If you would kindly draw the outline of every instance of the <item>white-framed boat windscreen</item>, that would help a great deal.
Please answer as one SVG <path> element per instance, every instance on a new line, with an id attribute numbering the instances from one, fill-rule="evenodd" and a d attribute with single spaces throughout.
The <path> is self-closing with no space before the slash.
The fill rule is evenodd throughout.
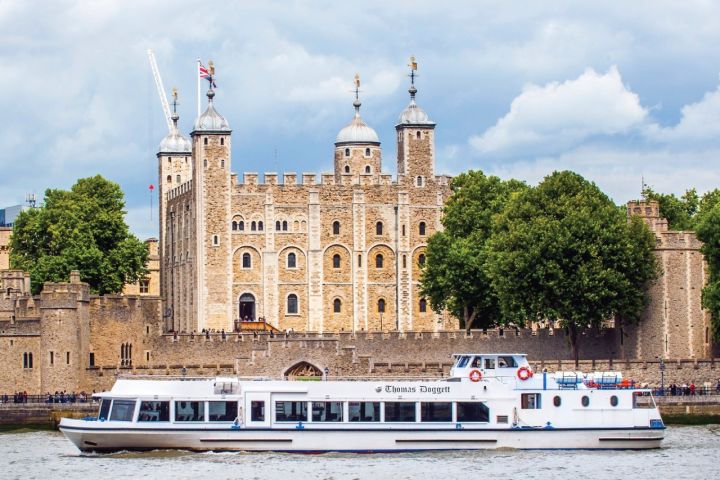
<path id="1" fill-rule="evenodd" d="M 298 422 L 299 421 L 307 422 L 308 418 L 307 402 L 303 401 L 275 401 L 275 421 L 281 422 L 286 421 Z"/>
<path id="2" fill-rule="evenodd" d="M 343 402 L 312 402 L 312 422 L 343 422 Z"/>
<path id="3" fill-rule="evenodd" d="M 421 422 L 452 422 L 452 402 L 421 402 Z"/>
<path id="4" fill-rule="evenodd" d="M 348 402 L 348 416 L 350 422 L 380 422 L 381 418 L 380 414 L 381 410 L 381 402 Z"/>
<path id="5" fill-rule="evenodd" d="M 135 400 L 115 399 L 113 401 L 110 417 L 110 421 L 119 421 L 132 422 L 134 413 L 136 401 Z"/>
<path id="6" fill-rule="evenodd" d="M 204 420 L 205 402 L 201 401 L 175 401 L 175 422 L 203 422 Z"/>
<path id="7" fill-rule="evenodd" d="M 170 401 L 140 401 L 140 410 L 138 416 L 138 422 L 170 422 Z"/>
<path id="8" fill-rule="evenodd" d="M 238 416 L 238 405 L 237 401 L 208 401 L 208 417 L 210 422 L 233 422 Z"/>
<path id="9" fill-rule="evenodd" d="M 489 408 L 482 402 L 457 402 L 457 422 L 488 422 L 490 417 Z M 498 423 L 502 423 L 499 420 Z"/>
<path id="10" fill-rule="evenodd" d="M 251 413 L 251 422 L 265 422 L 265 401 L 259 400 L 252 400 L 250 409 Z"/>
<path id="11" fill-rule="evenodd" d="M 415 402 L 385 402 L 385 422 L 415 422 L 416 416 L 416 406 Z"/>
<path id="12" fill-rule="evenodd" d="M 98 420 L 103 421 L 108 420 L 112 399 L 102 399 L 101 402 L 98 415 Z"/>

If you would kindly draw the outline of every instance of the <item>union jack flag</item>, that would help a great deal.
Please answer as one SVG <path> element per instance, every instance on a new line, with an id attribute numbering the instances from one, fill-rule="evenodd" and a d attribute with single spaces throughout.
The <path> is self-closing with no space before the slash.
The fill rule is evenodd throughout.
<path id="1" fill-rule="evenodd" d="M 212 76 L 209 72 L 206 67 L 205 67 L 201 64 L 199 64 L 199 74 L 200 78 L 202 78 L 208 80 L 215 89 L 216 85 Z"/>

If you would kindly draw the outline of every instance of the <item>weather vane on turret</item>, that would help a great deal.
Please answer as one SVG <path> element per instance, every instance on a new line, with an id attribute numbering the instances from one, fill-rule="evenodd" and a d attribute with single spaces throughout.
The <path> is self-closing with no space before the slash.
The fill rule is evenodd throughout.
<path id="1" fill-rule="evenodd" d="M 356 73 L 354 77 L 354 83 L 355 87 L 354 90 L 355 96 L 355 100 L 353 104 L 355 108 L 355 112 L 356 117 L 359 117 L 359 111 L 361 104 L 360 99 L 359 101 L 360 83 L 360 78 L 359 73 Z"/>
<path id="2" fill-rule="evenodd" d="M 410 63 L 408 65 L 411 70 L 410 74 L 408 75 L 411 79 L 411 86 L 408 90 L 411 96 L 411 99 L 414 100 L 417 90 L 414 85 L 414 78 L 419 75 L 416 73 L 417 67 L 417 63 L 415 57 L 411 55 L 410 59 Z"/>

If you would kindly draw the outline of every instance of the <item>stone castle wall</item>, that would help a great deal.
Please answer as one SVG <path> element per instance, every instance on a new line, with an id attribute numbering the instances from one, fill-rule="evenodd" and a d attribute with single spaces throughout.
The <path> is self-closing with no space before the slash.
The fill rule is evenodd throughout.
<path id="1" fill-rule="evenodd" d="M 9 256 L 10 250 L 9 246 L 12 229 L 8 227 L 0 227 L 0 271 L 9 269 Z"/>

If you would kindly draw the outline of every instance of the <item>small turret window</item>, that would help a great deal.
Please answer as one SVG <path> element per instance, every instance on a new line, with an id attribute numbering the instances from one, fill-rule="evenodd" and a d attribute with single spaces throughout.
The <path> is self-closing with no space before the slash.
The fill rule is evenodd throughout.
<path id="1" fill-rule="evenodd" d="M 422 313 L 426 313 L 427 309 L 427 301 L 425 298 L 421 298 L 419 301 L 419 312 Z"/>
<path id="2" fill-rule="evenodd" d="M 243 253 L 242 258 L 242 268 L 251 268 L 251 257 L 250 253 Z"/>
<path id="3" fill-rule="evenodd" d="M 340 223 L 339 221 L 335 221 L 334 220 L 332 229 L 334 235 L 339 235 L 340 233 Z"/>
<path id="4" fill-rule="evenodd" d="M 251 231 L 256 231 L 257 227 L 257 225 L 255 221 L 252 221 L 251 224 Z"/>
<path id="5" fill-rule="evenodd" d="M 378 300 L 377 309 L 378 309 L 378 313 L 384 313 L 385 311 L 385 307 L 386 303 L 384 299 L 382 299 L 382 298 Z"/>
<path id="6" fill-rule="evenodd" d="M 172 183 L 172 176 L 170 175 L 167 176 L 167 181 L 168 183 Z"/>
<path id="7" fill-rule="evenodd" d="M 376 235 L 382 235 L 383 233 L 383 226 L 382 222 L 377 222 L 376 225 Z"/>
<path id="8" fill-rule="evenodd" d="M 219 241 L 219 236 L 217 235 L 213 235 L 213 244 L 214 246 L 218 246 L 220 242 Z"/>
<path id="9" fill-rule="evenodd" d="M 204 145 L 208 145 L 208 139 L 206 136 L 204 139 Z"/>
<path id="10" fill-rule="evenodd" d="M 244 231 L 244 221 L 240 221 L 238 225 L 238 229 L 241 231 Z"/>
<path id="11" fill-rule="evenodd" d="M 296 254 L 292 252 L 288 254 L 287 259 L 287 268 L 296 268 Z"/>
<path id="12" fill-rule="evenodd" d="M 264 222 L 260 221 L 258 223 L 258 229 L 259 231 L 263 231 L 264 225 L 263 227 L 263 223 Z"/>
<path id="13" fill-rule="evenodd" d="M 348 157 L 350 156 L 350 150 L 351 149 L 347 148 L 345 150 L 345 156 Z"/>
<path id="14" fill-rule="evenodd" d="M 341 258 L 339 254 L 335 254 L 334 256 L 333 254 L 333 268 L 338 269 L 340 268 Z"/>
<path id="15" fill-rule="evenodd" d="M 237 221 L 233 221 L 232 224 L 232 230 L 235 231 L 238 229 L 238 223 Z"/>
<path id="16" fill-rule="evenodd" d="M 418 131 L 416 133 L 416 138 L 419 139 L 421 138 L 421 133 L 422 132 Z"/>
<path id="17" fill-rule="evenodd" d="M 384 262 L 384 258 L 382 254 L 377 254 L 376 257 L 376 268 L 381 269 L 379 268 L 383 268 Z"/>
<path id="18" fill-rule="evenodd" d="M 176 176 L 176 181 L 177 183 L 181 183 L 181 176 L 179 175 Z"/>
<path id="19" fill-rule="evenodd" d="M 207 169 L 208 165 L 207 158 L 206 160 L 205 158 L 203 164 L 205 169 L 206 167 Z"/>
<path id="20" fill-rule="evenodd" d="M 223 168 L 224 170 L 225 166 L 225 161 L 223 158 L 220 163 L 221 164 L 221 168 Z"/>
<path id="21" fill-rule="evenodd" d="M 282 224 L 282 229 L 283 231 L 287 231 L 288 229 L 288 223 L 287 221 L 283 221 Z"/>
<path id="22" fill-rule="evenodd" d="M 368 164 L 365 168 L 365 173 L 367 174 L 371 173 L 371 168 Z"/>
<path id="23" fill-rule="evenodd" d="M 224 138 L 221 138 L 220 141 L 220 145 L 223 146 L 224 144 Z"/>
<path id="24" fill-rule="evenodd" d="M 344 170 L 345 173 L 350 173 L 350 169 L 349 165 L 345 165 Z"/>
<path id="25" fill-rule="evenodd" d="M 418 187 L 422 187 L 424 183 L 424 180 L 422 176 L 418 176 L 416 180 L 416 183 Z"/>
<path id="26" fill-rule="evenodd" d="M 371 155 L 371 151 L 370 148 L 366 148 L 365 151 L 365 156 L 369 157 Z"/>
<path id="27" fill-rule="evenodd" d="M 420 254 L 418 257 L 418 263 L 420 267 L 424 266 L 426 262 L 426 258 L 425 254 Z"/>
<path id="28" fill-rule="evenodd" d="M 333 312 L 336 313 L 340 313 L 341 311 L 341 309 L 342 303 L 340 299 L 336 298 L 333 302 Z"/>
<path id="29" fill-rule="evenodd" d="M 426 226 L 425 222 L 420 222 L 419 227 L 419 235 L 423 236 L 426 235 Z"/>

